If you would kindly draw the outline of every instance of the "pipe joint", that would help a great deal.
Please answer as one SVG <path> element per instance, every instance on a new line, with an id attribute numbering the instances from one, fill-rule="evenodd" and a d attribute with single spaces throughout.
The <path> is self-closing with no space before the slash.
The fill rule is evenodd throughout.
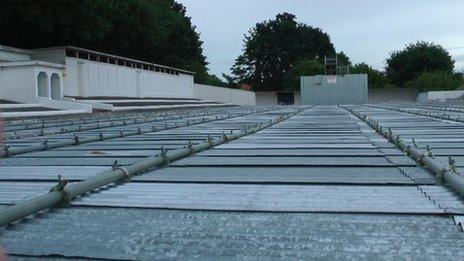
<path id="1" fill-rule="evenodd" d="M 170 159 L 168 155 L 167 154 L 167 150 L 163 147 L 161 147 L 161 150 L 160 154 L 157 155 L 162 158 L 164 166 L 168 166 L 170 162 Z"/>
<path id="2" fill-rule="evenodd" d="M 62 179 L 61 175 L 58 175 L 58 184 L 57 184 L 49 190 L 49 193 L 58 192 L 62 193 L 61 194 L 61 201 L 60 206 L 63 207 L 69 207 L 71 203 L 71 197 L 70 192 L 66 186 L 67 186 L 68 182 L 66 179 Z"/>

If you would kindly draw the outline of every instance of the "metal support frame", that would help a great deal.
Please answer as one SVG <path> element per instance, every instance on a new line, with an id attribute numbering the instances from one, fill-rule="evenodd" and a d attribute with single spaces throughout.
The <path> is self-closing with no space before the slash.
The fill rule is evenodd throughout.
<path id="1" fill-rule="evenodd" d="M 124 169 L 116 167 L 108 171 L 99 174 L 83 181 L 71 184 L 65 185 L 66 194 L 61 191 L 52 191 L 48 193 L 9 207 L 0 212 L 0 226 L 4 226 L 33 214 L 35 214 L 41 211 L 59 206 L 66 201 L 70 201 L 77 197 L 110 184 L 125 181 L 127 178 L 144 172 L 155 167 L 163 166 L 167 158 L 172 161 L 187 157 L 193 153 L 197 153 L 214 147 L 229 141 L 235 140 L 247 135 L 257 132 L 289 118 L 304 110 L 298 109 L 281 117 L 277 117 L 273 120 L 266 122 L 255 127 L 251 128 L 235 133 L 226 135 L 216 139 L 208 139 L 204 142 L 193 146 L 166 152 L 162 152 L 155 157 L 134 164 L 126 167 Z M 64 194 L 68 195 L 65 198 Z"/>
<path id="2" fill-rule="evenodd" d="M 76 124 L 73 120 L 66 122 L 58 122 L 54 125 L 50 126 L 47 126 L 47 128 L 60 127 L 60 130 L 51 133 L 47 132 L 46 135 L 61 134 L 69 132 L 89 130 L 100 129 L 112 127 L 123 126 L 140 123 L 141 122 L 147 123 L 150 122 L 157 122 L 162 120 L 166 120 L 181 119 L 201 115 L 211 115 L 215 113 L 219 113 L 224 110 L 220 110 L 218 111 L 214 110 L 212 111 L 199 113 L 196 114 L 192 113 L 186 114 L 182 111 L 175 111 L 181 115 L 174 114 L 169 117 L 167 115 L 162 118 L 157 118 L 158 114 L 146 114 L 142 116 L 132 116 L 122 117 L 118 116 L 114 117 L 109 117 L 109 119 L 99 120 L 98 118 L 95 120 L 80 120 L 81 124 L 76 126 Z M 25 124 L 26 128 L 18 129 L 20 128 L 13 129 L 14 133 L 12 137 L 6 137 L 17 139 L 36 136 L 36 135 L 41 136 L 45 134 L 43 130 L 45 127 L 44 123 L 42 122 L 41 130 L 39 130 L 39 134 L 35 133 L 30 133 L 27 135 L 23 135 L 19 136 L 17 132 L 18 131 L 34 129 L 39 129 L 37 128 L 29 128 L 29 124 Z M 86 126 L 81 126 L 84 124 L 91 124 L 96 122 L 96 125 Z M 73 126 L 65 128 L 62 126 Z"/>
<path id="3" fill-rule="evenodd" d="M 415 111 L 411 111 L 407 109 L 401 108 L 395 108 L 388 106 L 382 105 L 384 106 L 374 105 L 366 105 L 366 107 L 385 109 L 400 112 L 412 114 L 420 116 L 432 117 L 433 118 L 458 122 L 460 123 L 464 123 L 464 118 L 456 117 L 451 116 L 446 114 L 435 114 L 423 112 Z"/>
<path id="4" fill-rule="evenodd" d="M 140 135 L 153 132 L 154 129 L 142 130 L 138 128 L 134 131 L 127 131 L 125 132 L 121 129 L 118 134 L 110 134 L 103 136 L 99 134 L 93 137 L 80 138 L 75 132 L 72 140 L 53 143 L 49 143 L 43 144 L 27 147 L 9 148 L 8 153 L 1 153 L 0 158 L 12 156 L 20 154 L 49 150 L 57 148 L 72 146 L 105 140 L 115 139 L 130 136 Z M 160 130 L 167 130 L 209 122 L 226 119 L 238 117 L 243 114 L 234 113 L 230 113 L 225 116 L 221 117 L 217 116 L 213 119 L 209 120 L 196 121 L 192 120 L 187 124 L 176 124 L 169 126 L 165 123 L 165 128 Z M 273 109 L 269 108 L 265 108 L 248 112 L 250 114 L 263 112 L 268 111 Z"/>
<path id="5" fill-rule="evenodd" d="M 464 197 L 464 177 L 460 175 L 452 169 L 440 164 L 440 163 L 427 153 L 423 153 L 416 148 L 410 146 L 403 140 L 398 137 L 400 136 L 394 136 L 390 129 L 388 132 L 381 128 L 379 124 L 374 120 L 348 107 L 338 106 L 348 111 L 357 117 L 362 120 L 377 132 L 394 144 L 399 149 L 403 151 L 417 162 L 422 164 L 434 173 L 438 180 L 439 184 L 441 179 L 446 182 L 452 189 Z"/>

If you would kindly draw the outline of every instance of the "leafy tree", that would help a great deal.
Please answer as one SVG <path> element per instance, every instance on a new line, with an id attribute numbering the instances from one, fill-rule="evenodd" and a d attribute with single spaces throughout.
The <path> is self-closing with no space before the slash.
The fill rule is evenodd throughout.
<path id="1" fill-rule="evenodd" d="M 337 57 L 340 64 L 346 66 L 350 66 L 352 64 L 349 57 L 342 51 L 342 52 L 337 53 Z"/>
<path id="2" fill-rule="evenodd" d="M 368 80 L 369 88 L 385 88 L 387 85 L 387 80 L 385 76 L 385 73 L 377 70 L 365 63 L 358 63 L 352 67 L 351 72 L 357 74 L 367 74 L 368 76 Z"/>
<path id="3" fill-rule="evenodd" d="M 191 21 L 186 15 L 185 7 L 173 0 L 23 0 L 0 0 L 0 32 L 2 44 L 31 49 L 44 47 L 68 45 L 74 45 L 86 48 L 180 68 L 197 72 L 196 81 L 208 83 L 211 79 L 206 67 L 207 63 L 202 50 L 202 42 Z"/>
<path id="4" fill-rule="evenodd" d="M 309 59 L 307 60 L 301 60 L 296 63 L 289 71 L 284 77 L 284 89 L 289 91 L 298 90 L 300 87 L 300 80 L 301 76 L 308 76 L 319 75 L 324 74 L 324 66 L 319 60 L 315 59 Z"/>
<path id="5" fill-rule="evenodd" d="M 464 79 L 458 74 L 454 74 L 449 72 L 439 71 L 433 72 L 425 72 L 420 75 L 415 79 L 406 83 L 406 87 L 415 88 L 418 92 L 428 91 L 451 90 L 456 89 L 464 84 Z"/>
<path id="6" fill-rule="evenodd" d="M 239 55 L 236 60 L 234 65 L 231 69 L 236 81 L 242 83 L 247 83 L 251 84 L 254 90 L 264 91 L 265 90 L 282 90 L 284 86 L 284 77 L 299 60 L 314 59 L 323 59 L 325 55 L 334 55 L 335 51 L 334 47 L 330 40 L 330 36 L 318 28 L 314 28 L 305 24 L 298 23 L 294 15 L 287 13 L 277 14 L 276 19 L 257 23 L 249 32 L 245 37 L 243 54 Z"/>
<path id="7" fill-rule="evenodd" d="M 240 88 L 239 84 L 236 81 L 235 77 L 232 76 L 224 73 L 223 72 L 222 77 L 227 81 L 225 82 L 227 87 L 230 88 Z"/>
<path id="8" fill-rule="evenodd" d="M 387 77 L 391 83 L 399 87 L 403 87 L 406 82 L 413 80 L 423 73 L 438 71 L 452 73 L 454 66 L 454 62 L 446 49 L 437 44 L 430 43 L 422 41 L 407 45 L 407 46 L 404 50 L 393 52 L 387 62 L 386 73 Z"/>
<path id="9" fill-rule="evenodd" d="M 221 79 L 215 75 L 209 75 L 209 73 L 206 77 L 206 78 L 203 83 L 204 84 L 206 84 L 221 87 L 229 87 L 228 84 Z"/>

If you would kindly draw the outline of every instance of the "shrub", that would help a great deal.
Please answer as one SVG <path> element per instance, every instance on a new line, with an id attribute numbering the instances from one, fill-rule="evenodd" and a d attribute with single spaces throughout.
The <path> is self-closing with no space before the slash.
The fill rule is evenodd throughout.
<path id="1" fill-rule="evenodd" d="M 456 74 L 440 71 L 436 71 L 434 72 L 426 72 L 421 74 L 415 79 L 406 83 L 404 87 L 409 87 L 416 88 L 418 92 L 429 91 L 452 90 L 458 89 L 457 88 L 464 84 L 463 78 Z"/>

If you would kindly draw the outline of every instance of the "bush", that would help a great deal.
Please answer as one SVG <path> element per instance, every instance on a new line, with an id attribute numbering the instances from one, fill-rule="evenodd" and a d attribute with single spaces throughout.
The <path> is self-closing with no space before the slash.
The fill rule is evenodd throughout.
<path id="1" fill-rule="evenodd" d="M 415 79 L 406 83 L 405 87 L 416 88 L 416 90 L 420 92 L 429 91 L 452 90 L 459 88 L 464 82 L 463 78 L 458 75 L 460 74 L 455 74 L 447 72 L 439 71 L 434 72 L 427 72 L 423 73 Z"/>
<path id="2" fill-rule="evenodd" d="M 384 88 L 387 86 L 387 82 L 386 78 L 385 73 L 377 70 L 365 63 L 359 63 L 352 67 L 352 73 L 359 74 L 367 74 L 368 76 L 368 80 L 369 88 L 373 89 L 380 88 Z"/>

